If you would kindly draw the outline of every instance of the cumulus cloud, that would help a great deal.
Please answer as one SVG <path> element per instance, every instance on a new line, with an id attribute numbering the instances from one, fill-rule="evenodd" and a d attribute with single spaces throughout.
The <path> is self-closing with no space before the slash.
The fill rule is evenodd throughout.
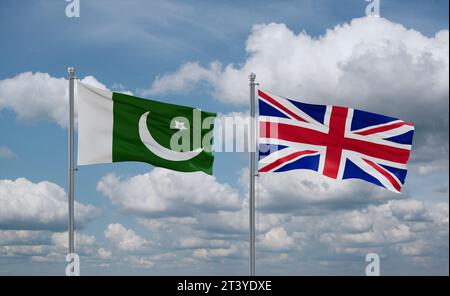
<path id="1" fill-rule="evenodd" d="M 388 205 L 390 205 L 390 209 L 393 215 L 398 218 L 405 221 L 427 221 L 431 219 L 425 206 L 423 202 L 417 200 L 413 200 L 409 199 L 410 200 L 393 201 Z"/>
<path id="2" fill-rule="evenodd" d="M 65 256 L 68 250 L 68 236 L 67 232 L 36 231 L 24 230 L 17 231 L 15 230 L 2 230 L 0 233 L 0 257 L 23 257 L 25 256 L 35 262 L 64 262 Z M 76 250 L 79 255 L 86 256 L 90 256 L 94 255 L 94 248 L 97 243 L 95 237 L 77 231 L 75 234 L 75 238 Z"/>
<path id="3" fill-rule="evenodd" d="M 199 230 L 205 230 L 216 234 L 234 236 L 247 236 L 249 227 L 249 214 L 248 203 L 244 202 L 241 209 L 238 211 L 233 212 L 225 211 L 221 211 L 217 213 L 204 213 L 198 216 L 197 223 L 192 227 Z M 278 213 L 271 213 L 270 211 L 265 213 L 261 218 L 256 220 L 257 232 L 266 232 L 276 225 L 278 225 L 284 221 L 286 221 L 286 216 Z M 258 205 L 258 214 L 260 209 L 259 204 Z"/>
<path id="4" fill-rule="evenodd" d="M 222 257 L 228 257 L 236 253 L 238 249 L 234 246 L 233 246 L 229 248 L 212 248 L 208 249 L 204 248 L 195 250 L 193 252 L 193 256 L 197 258 L 202 258 L 204 259 Z"/>
<path id="5" fill-rule="evenodd" d="M 66 232 L 56 232 L 52 234 L 52 242 L 58 247 L 60 247 L 66 249 L 68 248 L 68 233 Z M 79 246 L 90 246 L 96 243 L 96 240 L 94 236 L 81 233 L 80 234 L 79 232 L 75 234 L 75 243 Z"/>
<path id="6" fill-rule="evenodd" d="M 325 266 L 330 273 L 358 274 L 360 267 L 347 264 L 343 267 L 335 267 L 333 262 L 354 262 L 363 259 L 368 252 L 376 252 L 383 256 L 385 264 L 392 264 L 396 260 L 412 269 L 425 271 L 432 267 L 441 272 L 437 260 L 448 257 L 444 252 L 448 247 L 448 203 L 424 202 L 412 199 L 405 195 L 392 194 L 375 186 L 371 187 L 359 181 L 351 182 L 338 182 L 325 178 L 321 179 L 316 173 L 303 172 L 294 176 L 285 175 L 271 175 L 269 180 L 262 181 L 265 175 L 260 175 L 258 184 L 257 215 L 257 247 L 259 255 L 267 266 L 264 270 L 270 270 L 282 262 L 294 266 L 309 266 L 304 270 L 298 272 L 307 274 L 318 272 Z M 140 249 L 140 255 L 128 260 L 134 267 L 152 267 L 157 264 L 176 266 L 199 264 L 204 261 L 230 262 L 237 259 L 242 260 L 248 256 L 248 204 L 244 200 L 236 211 L 219 210 L 214 212 L 202 211 L 192 212 L 190 216 L 155 216 L 147 217 L 135 212 L 131 213 L 142 217 L 137 220 L 151 233 L 152 248 Z M 151 250 L 172 250 L 185 259 L 159 263 L 148 254 Z M 248 186 L 244 176 L 241 181 L 243 185 Z M 117 191 L 115 186 L 109 186 L 111 190 Z"/>
<path id="7" fill-rule="evenodd" d="M 43 257 L 51 251 L 51 246 L 45 245 L 7 245 L 5 246 L 0 246 L 0 257 L 11 257 L 22 256 Z"/>
<path id="8" fill-rule="evenodd" d="M 186 85 L 205 80 L 212 83 L 216 90 L 216 96 L 225 102 L 247 104 L 247 77 L 250 72 L 257 72 L 258 80 L 264 87 L 282 95 L 320 100 L 324 103 L 342 102 L 381 106 L 380 100 L 392 103 L 410 101 L 412 93 L 415 101 L 421 98 L 424 102 L 440 101 L 448 92 L 448 43 L 449 37 L 448 30 L 441 31 L 430 39 L 419 32 L 381 18 L 367 18 L 353 19 L 350 24 L 339 25 L 319 37 L 314 38 L 303 32 L 296 34 L 284 25 L 275 23 L 255 25 L 247 41 L 246 50 L 249 55 L 245 63 L 238 67 L 230 64 L 220 69 L 220 64 L 212 63 L 209 68 L 204 68 L 195 63 L 188 63 L 182 66 L 178 72 L 157 77 L 153 83 L 152 90 L 160 92 L 184 90 Z M 378 99 L 374 101 L 366 100 L 371 97 Z"/>
<path id="9" fill-rule="evenodd" d="M 325 199 L 315 206 L 316 211 L 301 212 L 292 206 L 293 211 L 281 211 L 274 207 L 275 214 L 269 208 L 261 211 L 258 203 L 257 226 L 257 248 L 260 259 L 258 262 L 265 262 L 261 272 L 273 272 L 281 262 L 291 265 L 301 274 L 321 273 L 325 271 L 332 274 L 362 274 L 364 264 L 364 256 L 369 252 L 376 252 L 383 257 L 384 264 L 403 264 L 406 270 L 425 273 L 432 269 L 439 273 L 445 271 L 445 264 L 439 263 L 448 257 L 448 203 L 424 202 L 405 197 L 400 200 L 381 198 L 379 201 L 368 199 L 359 206 L 334 207 L 330 211 L 326 204 L 334 201 Z M 125 260 L 132 266 L 142 268 L 158 266 L 187 267 L 192 268 L 204 261 L 233 262 L 233 266 L 245 265 L 248 254 L 248 205 L 243 201 L 240 211 L 220 211 L 216 213 L 198 212 L 188 217 L 166 217 L 138 218 L 139 223 L 149 231 L 152 238 L 152 247 L 140 248 L 138 256 L 131 256 Z M 156 259 L 152 252 L 162 252 L 168 249 L 179 256 L 173 255 L 173 259 Z M 274 204 L 281 197 L 273 193 Z M 130 231 L 119 225 L 120 233 Z M 302 206 L 307 207 L 309 202 L 304 200 Z M 358 194 L 350 190 L 346 194 Z M 313 195 L 321 195 L 315 192 L 309 193 Z M 297 193 L 296 197 L 304 198 Z M 113 235 L 120 238 L 124 235 Z"/>
<path id="10" fill-rule="evenodd" d="M 104 232 L 105 238 L 115 245 L 119 250 L 124 251 L 138 251 L 144 249 L 150 243 L 135 233 L 135 231 L 131 229 L 127 229 L 122 225 L 118 223 L 115 224 L 109 224 Z"/>
<path id="11" fill-rule="evenodd" d="M 290 264 L 294 269 L 303 266 L 309 267 L 298 271 L 303 274 L 320 273 L 324 265 L 330 274 L 362 274 L 364 264 L 364 256 L 369 252 L 376 252 L 383 257 L 384 264 L 403 264 L 408 269 L 424 273 L 434 268 L 440 272 L 446 269 L 439 261 L 445 262 L 448 257 L 445 252 L 448 248 L 448 203 L 423 202 L 410 199 L 388 201 L 374 205 L 369 205 L 351 210 L 345 209 L 336 209 L 308 215 L 293 215 L 289 213 L 274 214 L 258 211 L 258 221 L 272 221 L 257 225 L 257 246 L 259 262 L 265 262 L 261 270 L 268 271 L 278 267 L 281 262 Z M 160 249 L 176 249 L 189 264 L 197 264 L 201 261 L 219 260 L 224 263 L 228 260 L 243 259 L 248 257 L 248 216 L 244 214 L 249 208 L 236 212 L 221 212 L 217 214 L 199 214 L 194 218 L 173 218 L 141 219 L 141 224 L 145 226 L 152 232 L 152 237 Z M 333 266 L 334 262 L 348 262 L 340 266 Z M 239 219 L 233 215 L 238 213 L 245 218 Z M 354 266 L 350 262 L 361 262 Z"/>
<path id="12" fill-rule="evenodd" d="M 385 254 L 399 251 L 403 254 L 414 246 L 422 245 L 421 241 L 428 240 L 430 246 L 438 246 L 445 242 L 444 237 L 448 237 L 448 229 L 446 230 L 433 219 L 422 220 L 430 215 L 430 209 L 420 202 L 411 200 L 393 201 L 377 206 L 371 206 L 365 209 L 357 210 L 350 213 L 346 212 L 306 218 L 300 217 L 294 219 L 299 225 L 303 224 L 305 232 L 309 233 L 313 231 L 319 235 L 319 241 L 333 249 L 334 253 L 341 254 L 363 254 L 374 248 Z M 436 234 L 441 233 L 443 237 L 432 239 L 427 239 L 430 233 Z M 416 252 L 414 256 L 428 256 L 429 252 Z M 352 225 L 356 220 L 358 225 Z"/>
<path id="13" fill-rule="evenodd" d="M 146 269 L 151 268 L 158 264 L 161 266 L 171 268 L 172 265 L 166 263 L 171 261 L 176 260 L 177 254 L 170 252 L 164 252 L 154 255 L 131 255 L 124 258 L 124 261 L 128 263 L 133 267 L 138 268 L 144 268 Z"/>
<path id="14" fill-rule="evenodd" d="M 413 122 L 416 126 L 415 143 L 411 161 L 421 164 L 420 171 L 425 174 L 440 170 L 448 170 L 448 161 L 435 161 L 440 158 L 448 159 L 449 45 L 449 30 L 443 30 L 428 38 L 419 32 L 383 18 L 367 17 L 353 20 L 348 24 L 339 25 L 318 37 L 313 37 L 304 32 L 297 34 L 284 25 L 275 23 L 255 25 L 246 43 L 247 58 L 244 63 L 223 65 L 215 61 L 207 68 L 194 63 L 183 64 L 177 72 L 159 76 L 154 80 L 149 92 L 157 93 L 183 91 L 197 83 L 205 83 L 212 87 L 214 96 L 223 102 L 239 105 L 248 104 L 248 73 L 255 72 L 262 88 L 280 95 L 319 104 L 341 105 L 389 115 Z"/>
<path id="15" fill-rule="evenodd" d="M 154 266 L 155 264 L 152 260 L 146 257 L 140 256 L 129 256 L 125 259 L 134 267 L 141 268 L 150 268 Z"/>
<path id="16" fill-rule="evenodd" d="M 45 244 L 50 244 L 51 240 L 49 233 L 45 231 L 39 231 L 17 230 L 0 230 L 0 246 L 11 245 L 22 245 Z"/>
<path id="17" fill-rule="evenodd" d="M 101 259 L 107 259 L 111 258 L 112 254 L 112 252 L 107 250 L 103 248 L 99 248 L 98 250 L 98 254 Z"/>
<path id="18" fill-rule="evenodd" d="M 0 229 L 23 230 L 62 230 L 67 228 L 67 196 L 64 189 L 53 183 L 46 181 L 34 183 L 24 178 L 20 178 L 15 180 L 0 180 Z M 99 216 L 101 210 L 91 205 L 86 205 L 76 202 L 75 205 L 75 216 L 77 223 L 77 227 L 82 228 L 89 222 Z"/>
<path id="19" fill-rule="evenodd" d="M 156 168 L 148 173 L 138 175 L 128 178 L 120 178 L 113 175 L 107 175 L 100 180 L 97 185 L 97 189 L 125 211 L 130 212 L 145 217 L 172 216 L 188 216 L 199 211 L 214 212 L 221 210 L 225 210 L 234 211 L 240 208 L 239 194 L 228 185 L 219 183 L 215 177 L 198 172 L 192 173 L 180 173 L 160 168 Z"/>
<path id="20" fill-rule="evenodd" d="M 266 248 L 274 250 L 285 250 L 291 248 L 294 242 L 293 238 L 289 236 L 285 229 L 282 227 L 278 226 L 273 228 L 269 231 L 264 234 L 261 239 L 261 245 Z"/>
<path id="21" fill-rule="evenodd" d="M 176 73 L 170 73 L 156 77 L 152 85 L 151 89 L 142 91 L 143 95 L 156 95 L 173 92 L 184 92 L 193 90 L 199 82 L 204 81 L 214 83 L 221 73 L 221 64 L 218 62 L 211 63 L 208 68 L 204 68 L 196 62 L 191 62 L 183 65 L 180 68 Z"/>
<path id="22" fill-rule="evenodd" d="M 293 171 L 280 174 L 260 174 L 258 178 L 258 209 L 265 212 L 274 213 L 291 213 L 295 214 L 312 215 L 331 210 L 361 208 L 371 204 L 380 204 L 392 199 L 402 199 L 406 195 L 400 195 L 388 192 L 384 189 L 369 185 L 362 181 L 358 180 L 347 180 L 343 181 L 331 179 L 320 175 L 315 172 L 303 170 L 301 171 Z M 243 172 L 242 177 L 243 183 L 247 184 L 248 175 Z"/>
<path id="23" fill-rule="evenodd" d="M 16 113 L 19 120 L 46 120 L 54 122 L 64 128 L 68 127 L 69 119 L 68 90 L 68 80 L 64 78 L 56 78 L 47 73 L 37 72 L 23 72 L 11 78 L 0 80 L 0 110 L 7 109 L 14 111 Z M 94 76 L 88 76 L 80 80 L 83 82 L 102 89 L 108 89 L 100 82 Z M 75 117 L 77 114 L 77 109 L 75 103 Z"/>
<path id="24" fill-rule="evenodd" d="M 43 118 L 53 120 L 62 126 L 67 126 L 68 119 L 67 96 L 67 80 L 63 78 L 55 78 L 46 73 L 39 73 L 26 72 L 17 75 L 17 76 L 0 81 L 0 109 L 8 108 L 13 110 L 21 120 Z"/>

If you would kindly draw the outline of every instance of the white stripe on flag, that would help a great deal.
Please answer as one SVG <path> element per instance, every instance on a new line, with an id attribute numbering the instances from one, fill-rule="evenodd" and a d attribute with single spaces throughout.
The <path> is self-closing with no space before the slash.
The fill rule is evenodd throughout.
<path id="1" fill-rule="evenodd" d="M 77 161 L 78 165 L 85 165 L 99 163 L 112 163 L 112 157 L 113 107 L 112 92 L 110 92 L 95 88 L 77 81 L 78 125 L 78 154 Z"/>

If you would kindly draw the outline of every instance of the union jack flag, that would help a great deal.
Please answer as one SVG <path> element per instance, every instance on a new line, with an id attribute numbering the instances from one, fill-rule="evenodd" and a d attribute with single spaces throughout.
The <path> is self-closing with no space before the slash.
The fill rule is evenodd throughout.
<path id="1" fill-rule="evenodd" d="M 341 180 L 355 178 L 367 181 L 399 193 L 407 175 L 407 165 L 412 145 L 414 126 L 407 122 L 394 118 L 350 108 L 334 106 L 308 104 L 270 94 L 259 89 L 258 93 L 259 111 L 258 123 L 259 129 L 259 173 L 276 172 L 282 172 L 299 169 L 307 169 L 315 171 L 328 177 Z"/>

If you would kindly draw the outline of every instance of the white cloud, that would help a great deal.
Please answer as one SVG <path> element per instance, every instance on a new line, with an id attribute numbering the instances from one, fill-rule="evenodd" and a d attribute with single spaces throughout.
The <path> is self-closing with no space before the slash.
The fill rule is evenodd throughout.
<path id="1" fill-rule="evenodd" d="M 32 261 L 39 262 L 63 262 L 68 250 L 68 232 L 34 231 L 22 230 L 19 231 L 11 230 L 2 230 L 0 233 L 0 257 L 4 256 L 11 257 L 21 257 L 28 256 Z M 93 252 L 96 242 L 95 236 L 87 235 L 78 231 L 75 234 L 75 238 L 76 252 L 83 256 L 91 256 L 95 253 Z"/>
<path id="2" fill-rule="evenodd" d="M 51 250 L 51 246 L 45 245 L 7 245 L 5 246 L 0 246 L 0 257 L 5 257 L 26 256 L 45 256 Z"/>
<path id="3" fill-rule="evenodd" d="M 95 236 L 89 235 L 83 233 L 77 232 L 75 232 L 75 244 L 78 248 L 83 247 L 92 246 L 96 243 L 96 239 Z M 56 232 L 52 234 L 52 241 L 55 246 L 59 248 L 66 249 L 68 249 L 68 233 L 66 232 Z"/>
<path id="4" fill-rule="evenodd" d="M 64 128 L 68 127 L 69 116 L 68 95 L 68 80 L 64 78 L 51 77 L 48 73 L 36 72 L 23 72 L 11 78 L 0 80 L 0 111 L 3 109 L 9 109 L 15 112 L 19 120 L 46 120 L 53 121 Z M 102 89 L 108 89 L 101 83 L 95 78 L 90 75 L 80 80 L 83 82 Z M 77 113 L 76 103 L 75 105 L 75 117 Z"/>
<path id="5" fill-rule="evenodd" d="M 201 238 L 195 237 L 182 237 L 184 238 L 180 238 L 179 244 L 181 248 L 193 248 L 201 246 L 205 244 L 205 240 Z"/>
<path id="6" fill-rule="evenodd" d="M 406 200 L 404 201 L 393 201 L 377 206 L 370 206 L 369 208 L 357 211 L 353 211 L 351 215 L 347 213 L 342 214 L 340 213 L 333 215 L 329 214 L 321 218 L 322 221 L 316 225 L 310 224 L 311 228 L 306 231 L 314 230 L 320 234 L 320 241 L 333 247 L 338 253 L 343 252 L 350 252 L 355 253 L 362 250 L 366 251 L 374 247 L 381 248 L 384 252 L 388 251 L 390 245 L 394 245 L 396 250 L 400 250 L 402 245 L 408 245 L 421 239 L 427 230 L 438 233 L 440 226 L 429 221 L 423 225 L 422 218 L 428 216 L 428 209 L 417 206 L 415 200 Z M 358 216 L 357 222 L 364 227 L 355 227 L 351 224 L 355 221 L 354 216 Z M 440 240 L 437 239 L 429 243 L 436 244 L 442 244 Z M 420 208 L 420 215 L 417 217 L 418 208 Z M 422 227 L 415 227 L 418 225 Z"/>
<path id="7" fill-rule="evenodd" d="M 198 216 L 198 223 L 192 226 L 196 229 L 205 230 L 218 234 L 227 235 L 247 235 L 249 226 L 249 215 L 248 202 L 244 201 L 242 208 L 238 211 L 231 212 L 227 211 L 221 211 L 217 213 L 204 213 Z M 256 223 L 257 232 L 260 233 L 266 232 L 274 226 L 284 222 L 287 220 L 286 215 L 277 213 L 273 214 L 269 212 L 264 213 L 264 216 L 259 210 L 259 203 L 257 207 L 258 207 Z"/>
<path id="8" fill-rule="evenodd" d="M 62 126 L 67 126 L 68 119 L 67 96 L 67 80 L 63 78 L 55 78 L 46 73 L 40 73 L 24 72 L 14 77 L 0 81 L 0 110 L 5 108 L 12 109 L 17 115 L 20 120 L 25 120 L 41 118 L 53 120 Z"/>
<path id="9" fill-rule="evenodd" d="M 129 91 L 125 85 L 119 83 L 115 83 L 111 86 L 111 90 L 115 91 L 116 92 L 122 93 L 124 94 L 133 96 L 134 95 L 133 92 Z"/>
<path id="10" fill-rule="evenodd" d="M 142 268 L 150 268 L 154 266 L 155 264 L 153 261 L 148 258 L 140 256 L 128 256 L 127 259 L 127 261 L 131 263 L 133 267 Z"/>
<path id="11" fill-rule="evenodd" d="M 364 207 L 370 204 L 377 204 L 382 203 L 391 199 L 401 199 L 405 196 L 388 192 L 383 188 L 371 185 L 359 180 L 336 180 L 328 178 L 311 171 L 302 170 L 288 172 L 281 174 L 260 174 L 258 178 L 258 208 L 262 211 L 272 213 L 297 213 L 313 215 L 331 209 L 348 209 Z M 248 178 L 247 174 L 242 174 L 242 182 L 246 184 Z"/>
<path id="12" fill-rule="evenodd" d="M 290 248 L 293 246 L 294 240 L 293 238 L 289 236 L 285 229 L 282 227 L 274 227 L 269 231 L 262 236 L 261 241 L 262 246 L 273 250 L 285 250 Z"/>
<path id="13" fill-rule="evenodd" d="M 350 233 L 358 233 L 370 231 L 370 230 L 372 226 L 372 222 L 371 220 L 367 218 L 367 214 L 366 213 L 355 210 L 352 211 L 344 214 L 343 215 L 338 224 L 342 229 L 349 232 Z"/>
<path id="14" fill-rule="evenodd" d="M 205 68 L 199 65 L 199 63 L 191 62 L 192 63 L 187 63 L 181 66 L 179 70 L 175 73 L 158 76 L 154 81 L 150 90 L 144 90 L 142 95 L 157 95 L 169 92 L 185 92 L 193 90 L 198 82 L 206 81 L 212 84 L 217 83 L 216 79 L 221 75 L 221 64 L 217 62 L 214 62 L 209 65 L 209 68 Z"/>
<path id="15" fill-rule="evenodd" d="M 207 68 L 202 68 L 196 63 L 189 63 L 182 66 L 178 72 L 158 77 L 154 82 L 151 90 L 159 92 L 185 90 L 185 85 L 207 80 L 215 87 L 217 97 L 224 101 L 234 103 L 247 103 L 248 73 L 255 72 L 263 87 L 283 95 L 289 95 L 300 98 L 321 99 L 324 103 L 333 102 L 337 99 L 350 99 L 352 103 L 371 104 L 365 100 L 369 96 L 377 95 L 382 100 L 400 99 L 404 103 L 409 97 L 405 94 L 414 94 L 414 98 L 418 98 L 418 91 L 425 100 L 441 100 L 443 95 L 448 94 L 448 29 L 437 33 L 435 37 L 429 38 L 416 31 L 411 30 L 382 18 L 369 18 L 353 19 L 350 24 L 339 25 L 317 38 L 312 37 L 303 32 L 296 34 L 283 24 L 267 24 L 255 25 L 246 43 L 246 50 L 249 55 L 246 61 L 240 67 L 230 64 L 222 69 L 216 61 Z M 379 107 L 381 102 L 375 102 Z"/>
<path id="16" fill-rule="evenodd" d="M 103 248 L 99 248 L 98 250 L 98 254 L 101 259 L 108 259 L 112 257 L 112 252 L 107 250 Z"/>
<path id="17" fill-rule="evenodd" d="M 449 203 L 447 202 L 439 202 L 437 203 L 429 203 L 427 206 L 430 215 L 435 223 L 440 226 L 449 228 Z"/>
<path id="18" fill-rule="evenodd" d="M 208 258 L 223 257 L 227 257 L 232 255 L 236 253 L 238 250 L 235 246 L 233 246 L 229 248 L 219 248 L 205 249 L 205 248 L 194 250 L 193 255 L 194 257 L 199 258 L 207 259 Z"/>
<path id="19" fill-rule="evenodd" d="M 408 241 L 414 238 L 414 234 L 410 231 L 410 227 L 403 224 L 399 224 L 395 221 L 391 221 L 386 224 L 382 224 L 378 223 L 371 226 L 375 228 L 365 232 L 355 233 L 328 233 L 322 234 L 320 238 L 322 242 L 334 246 L 336 251 L 343 250 L 353 250 L 357 252 L 362 249 L 363 250 L 369 249 L 371 247 L 384 247 L 390 244 Z"/>
<path id="20" fill-rule="evenodd" d="M 139 223 L 148 229 L 152 231 L 165 231 L 173 225 L 186 225 L 188 226 L 193 225 L 198 223 L 197 221 L 197 217 L 167 217 L 161 218 L 160 217 L 156 218 L 149 219 L 143 218 L 139 218 L 137 219 Z"/>
<path id="21" fill-rule="evenodd" d="M 430 219 L 428 215 L 427 211 L 423 202 L 417 200 L 407 199 L 409 200 L 394 201 L 390 202 L 390 209 L 394 216 L 402 220 L 407 221 L 426 221 Z"/>
<path id="22" fill-rule="evenodd" d="M 46 181 L 34 183 L 24 178 L 20 178 L 15 180 L 0 180 L 0 229 L 35 230 L 61 230 L 67 228 L 67 198 L 64 189 L 53 183 Z M 100 210 L 93 206 L 75 202 L 75 217 L 77 222 L 77 226 L 82 228 L 90 221 L 99 216 Z"/>
<path id="23" fill-rule="evenodd" d="M 428 244 L 422 240 L 418 240 L 411 242 L 397 245 L 396 248 L 400 254 L 410 256 L 417 256 L 421 255 L 426 254 L 426 253 L 430 247 L 430 244 Z"/>
<path id="24" fill-rule="evenodd" d="M 257 248 L 268 269 L 273 268 L 281 261 L 294 265 L 307 265 L 313 269 L 303 271 L 309 273 L 324 266 L 333 273 L 337 270 L 333 262 L 348 262 L 348 260 L 363 260 L 366 253 L 375 251 L 385 258 L 387 265 L 397 260 L 415 270 L 436 266 L 438 258 L 447 258 L 444 252 L 448 247 L 448 203 L 423 202 L 411 199 L 404 195 L 392 194 L 375 186 L 371 187 L 359 181 L 344 183 L 322 178 L 314 173 L 301 172 L 292 176 L 288 174 L 267 176 L 271 180 L 262 180 L 263 174 L 259 178 L 257 209 Z M 138 219 L 139 223 L 151 232 L 153 247 L 141 250 L 133 266 L 139 266 L 139 261 L 144 266 L 147 261 L 159 266 L 186 266 L 193 268 L 192 264 L 201 264 L 201 261 L 239 262 L 248 256 L 248 205 L 244 199 L 238 211 L 220 211 L 215 212 L 197 211 L 186 217 L 158 216 Z M 159 263 L 149 254 L 150 250 L 172 250 L 186 260 L 163 261 Z M 357 272 L 358 267 L 350 266 L 341 269 L 344 274 Z M 240 181 L 246 186 L 245 177 Z M 117 191 L 115 186 L 108 186 L 113 190 Z M 128 193 L 124 188 L 121 192 Z M 422 241 L 428 242 L 423 246 Z"/>
<path id="25" fill-rule="evenodd" d="M 214 176 L 207 175 L 201 172 L 189 173 L 180 173 L 160 168 L 155 168 L 151 172 L 124 179 L 116 177 L 115 175 L 107 175 L 100 180 L 97 185 L 97 189 L 119 206 L 124 210 L 144 217 L 161 216 L 187 216 L 199 211 L 214 212 L 220 210 L 229 210 L 231 211 L 240 209 L 240 203 L 238 195 L 229 185 L 219 183 Z"/>
<path id="26" fill-rule="evenodd" d="M 12 150 L 5 146 L 0 146 L 0 159 L 2 158 L 6 159 L 10 159 L 16 157 L 16 155 Z"/>
<path id="27" fill-rule="evenodd" d="M 150 243 L 135 233 L 135 231 L 131 229 L 127 229 L 122 225 L 117 223 L 115 224 L 109 224 L 104 232 L 105 238 L 114 244 L 119 250 L 126 251 L 135 251 L 142 250 Z"/>
<path id="28" fill-rule="evenodd" d="M 139 268 L 151 268 L 158 264 L 160 268 L 162 266 L 167 268 L 174 266 L 169 262 L 173 262 L 176 258 L 178 256 L 174 253 L 161 251 L 160 253 L 153 255 L 131 255 L 124 258 L 124 261 L 131 264 L 132 267 Z"/>
<path id="29" fill-rule="evenodd" d="M 50 237 L 48 233 L 44 231 L 40 231 L 18 230 L 0 230 L 0 246 L 7 245 L 26 245 L 41 244 L 45 244 L 50 243 Z"/>

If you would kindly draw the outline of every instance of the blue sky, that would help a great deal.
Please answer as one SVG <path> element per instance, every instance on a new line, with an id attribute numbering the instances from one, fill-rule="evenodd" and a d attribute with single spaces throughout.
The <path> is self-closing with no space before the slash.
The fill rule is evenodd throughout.
<path id="1" fill-rule="evenodd" d="M 52 112 L 59 108 L 65 109 L 65 94 L 61 87 L 68 66 L 76 66 L 78 77 L 92 76 L 108 88 L 221 113 L 246 112 L 247 73 L 256 71 L 260 83 L 280 94 L 331 104 L 335 103 L 384 113 L 417 123 L 416 145 L 404 195 L 396 196 L 357 182 L 338 184 L 317 176 L 296 172 L 272 181 L 260 179 L 260 203 L 268 208 L 279 199 L 292 206 L 293 212 L 259 214 L 258 251 L 261 259 L 257 266 L 261 274 L 362 274 L 364 270 L 364 255 L 373 249 L 381 254 L 384 274 L 448 274 L 448 1 L 381 0 L 381 21 L 368 20 L 365 16 L 366 2 L 362 0 L 320 1 L 97 1 L 81 0 L 81 18 L 66 18 L 64 0 L 48 1 L 0 1 L 0 29 L 2 41 L 0 60 L 0 178 L 0 202 L 15 204 L 9 200 L 17 197 L 38 198 L 43 204 L 43 216 L 55 201 L 45 199 L 60 193 L 54 186 L 66 189 L 67 153 L 67 128 Z M 248 161 L 245 154 L 217 153 L 214 167 L 216 179 L 201 179 L 207 188 L 218 188 L 237 195 L 243 207 L 235 212 L 207 213 L 201 202 L 195 213 L 182 218 L 166 216 L 159 218 L 139 215 L 128 208 L 123 199 L 134 180 L 148 180 L 150 187 L 159 177 L 183 183 L 190 180 L 178 174 L 168 175 L 146 164 L 126 163 L 81 167 L 76 176 L 76 200 L 93 208 L 85 208 L 84 242 L 80 243 L 82 274 L 247 274 L 246 229 L 238 222 L 245 213 L 245 179 L 242 175 Z M 28 211 L 16 217 L 13 210 L 0 212 L 0 274 L 63 274 L 65 267 L 60 220 L 56 209 L 43 218 L 38 212 Z M 298 82 L 311 87 L 283 86 L 295 74 L 309 79 Z M 329 184 L 335 192 L 317 192 L 307 183 Z M 217 231 L 217 214 L 226 221 L 236 220 L 237 225 L 225 225 L 223 231 Z M 120 194 L 98 189 L 102 181 Z M 31 229 L 35 218 L 47 220 L 37 229 Z M 40 75 L 16 76 L 25 72 L 49 73 Z M 340 88 L 330 88 L 338 74 Z M 323 201 L 311 202 L 308 197 L 315 194 Z M 333 209 L 334 197 L 341 202 L 339 209 Z M 365 224 L 359 229 L 347 229 L 355 223 Z M 385 88 L 376 87 L 377 82 L 390 84 Z M 182 70 L 187 64 L 192 66 L 186 75 Z M 210 66 L 212 62 L 218 62 L 218 70 Z M 276 184 L 287 187 L 284 194 Z M 234 77 L 244 77 L 237 85 Z M 330 226 L 343 224 L 342 228 L 334 229 Z M 390 222 L 381 222 L 387 214 Z M 295 210 L 304 207 L 311 211 Z M 368 86 L 374 76 L 376 81 Z"/>

